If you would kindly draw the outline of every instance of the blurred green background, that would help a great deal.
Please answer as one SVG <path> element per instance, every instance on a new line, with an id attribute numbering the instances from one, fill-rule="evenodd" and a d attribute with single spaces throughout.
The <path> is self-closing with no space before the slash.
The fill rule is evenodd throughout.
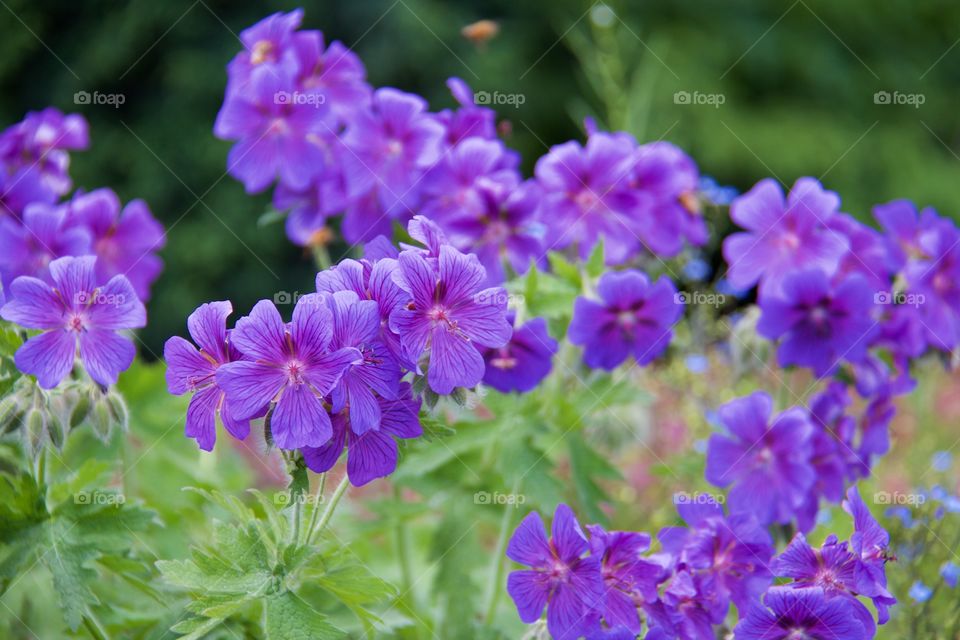
<path id="1" fill-rule="evenodd" d="M 525 1 L 354 0 L 338 2 L 286 2 L 206 0 L 84 0 L 4 0 L 0 9 L 0 106 L 3 125 L 18 121 L 26 111 L 50 105 L 84 114 L 91 122 L 92 150 L 73 156 L 76 187 L 112 186 L 124 200 L 142 196 L 168 228 L 167 266 L 150 303 L 151 323 L 142 335 L 146 357 L 160 353 L 166 336 L 184 331 L 185 316 L 204 300 L 233 299 L 238 314 L 278 291 L 306 291 L 312 287 L 313 260 L 286 240 L 280 224 L 258 229 L 256 220 L 268 207 L 268 196 L 249 197 L 224 171 L 229 144 L 213 139 L 211 129 L 224 92 L 225 66 L 239 48 L 238 32 L 269 13 L 304 6 L 305 25 L 352 46 L 365 62 L 373 85 L 390 85 L 425 95 L 436 110 L 452 104 L 443 81 L 456 74 L 478 90 L 524 95 L 523 105 L 497 108 L 513 127 L 509 144 L 524 153 L 526 172 L 547 147 L 581 135 L 581 117 L 592 113 L 606 126 L 628 129 L 642 140 L 666 138 L 688 149 L 705 172 L 742 189 L 770 174 L 789 184 L 800 175 L 815 175 L 841 194 L 847 211 L 863 217 L 874 203 L 905 196 L 954 216 L 958 191 L 958 104 L 960 100 L 960 4 L 950 1 L 802 0 L 758 3 L 745 0 L 654 0 L 600 4 L 575 0 Z M 461 35 L 462 27 L 482 18 L 499 22 L 499 35 L 480 47 Z M 124 93 L 123 106 L 73 105 L 75 91 Z M 890 104 L 877 104 L 876 92 L 888 92 Z M 688 104 L 678 104 L 677 91 L 692 96 Z"/>

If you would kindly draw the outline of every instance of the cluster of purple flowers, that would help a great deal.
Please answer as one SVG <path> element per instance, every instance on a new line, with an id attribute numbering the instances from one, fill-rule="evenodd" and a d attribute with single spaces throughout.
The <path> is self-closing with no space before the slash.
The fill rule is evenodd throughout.
<path id="1" fill-rule="evenodd" d="M 839 211 L 841 199 L 811 178 L 800 178 L 786 197 L 777 183 L 767 178 L 731 203 L 731 218 L 746 230 L 729 236 L 723 243 L 730 284 L 741 289 L 759 284 L 758 300 L 762 313 L 757 331 L 770 339 L 779 340 L 778 359 L 781 366 L 797 365 L 810 368 L 818 377 L 832 376 L 845 361 L 860 375 L 867 368 L 867 378 L 877 373 L 876 351 L 887 351 L 894 366 L 884 373 L 890 388 L 894 378 L 908 373 L 909 361 L 932 349 L 949 352 L 960 342 L 960 238 L 958 227 L 929 208 L 918 214 L 911 202 L 897 201 L 876 207 L 873 214 L 883 231 L 868 226 Z M 895 383 L 904 390 L 902 379 Z"/>
<path id="2" fill-rule="evenodd" d="M 156 252 L 165 245 L 164 230 L 140 199 L 123 206 L 114 192 L 105 188 L 86 193 L 79 191 L 66 201 L 59 201 L 71 188 L 69 151 L 88 146 L 87 122 L 79 115 L 64 115 L 52 107 L 38 113 L 31 113 L 21 122 L 0 133 L 0 277 L 6 302 L 0 313 L 4 319 L 44 332 L 29 339 L 16 353 L 15 362 L 22 372 L 35 375 L 43 388 L 55 387 L 72 371 L 77 352 L 91 379 L 103 386 L 115 383 L 120 372 L 130 366 L 135 353 L 134 344 L 114 332 L 142 327 L 146 321 L 143 304 L 163 266 Z"/>
<path id="3" fill-rule="evenodd" d="M 712 435 L 707 446 L 706 479 L 716 486 L 730 488 L 729 504 L 732 511 L 752 513 L 763 525 L 796 523 L 799 531 L 810 531 L 815 525 L 821 499 L 835 503 L 842 501 L 846 487 L 869 475 L 875 457 L 886 453 L 889 448 L 888 425 L 895 411 L 889 396 L 879 396 L 868 403 L 858 416 L 850 413 L 852 401 L 848 387 L 839 381 L 833 381 L 812 398 L 809 409 L 793 407 L 771 418 L 773 403 L 768 393 L 758 392 L 733 400 L 717 409 L 717 418 L 727 433 Z"/>
<path id="4" fill-rule="evenodd" d="M 299 29 L 303 13 L 299 10 L 268 17 L 240 34 L 245 48 L 229 63 L 226 95 L 214 129 L 217 137 L 236 142 L 228 157 L 228 171 L 255 194 L 275 183 L 274 206 L 288 212 L 287 233 L 293 242 L 303 245 L 325 242 L 327 219 L 342 212 L 341 232 L 348 242 L 361 243 L 391 232 L 393 222 L 406 223 L 416 212 L 430 217 L 445 231 L 452 247 L 477 254 L 491 285 L 504 282 L 508 268 L 521 274 L 552 249 L 575 248 L 585 257 L 603 236 L 608 264 L 626 263 L 642 249 L 668 256 L 676 255 L 685 243 L 704 244 L 707 233 L 698 198 L 699 173 L 691 158 L 666 141 L 639 146 L 629 135 L 596 132 L 591 125 L 585 147 L 573 141 L 553 147 L 536 165 L 535 177 L 525 180 L 518 169 L 519 156 L 499 139 L 495 111 L 475 104 L 473 92 L 463 81 L 452 77 L 447 83 L 459 106 L 433 113 L 421 97 L 391 88 L 373 89 L 366 81 L 362 62 L 338 41 L 325 45 L 321 32 Z"/>
<path id="5" fill-rule="evenodd" d="M 176 395 L 193 392 L 187 414 L 186 431 L 205 451 L 214 447 L 217 417 L 232 436 L 242 439 L 249 434 L 251 419 L 264 418 L 274 445 L 282 449 L 301 450 L 308 467 L 319 473 L 332 468 L 346 447 L 348 477 L 357 486 L 391 473 L 397 465 L 397 438 L 415 438 L 421 434 L 419 419 L 420 399 L 414 396 L 411 379 L 422 375 L 433 394 L 448 395 L 458 388 L 472 388 L 483 380 L 502 390 L 529 390 L 548 372 L 556 344 L 546 332 L 543 319 L 533 319 L 514 332 L 507 306 L 507 293 L 500 287 L 485 287 L 486 273 L 476 256 L 462 253 L 449 244 L 439 227 L 419 215 L 409 222 L 409 234 L 424 246 L 403 246 L 400 251 L 382 238 L 368 245 L 363 260 L 347 260 L 316 275 L 317 292 L 298 299 L 290 322 L 285 322 L 273 302 L 262 300 L 230 330 L 225 322 L 232 309 L 228 301 L 203 304 L 188 320 L 188 328 L 197 346 L 180 337 L 169 338 L 165 348 L 168 387 Z"/>
<path id="6" fill-rule="evenodd" d="M 554 639 L 634 639 L 646 627 L 646 637 L 658 640 L 698 640 L 715 637 L 715 627 L 725 622 L 731 605 L 737 608 L 741 618 L 733 634 L 737 640 L 806 638 L 867 640 L 876 634 L 876 624 L 860 597 L 872 599 L 881 625 L 888 620 L 887 608 L 896 602 L 886 589 L 885 567 L 889 537 L 867 509 L 854 487 L 843 505 L 853 518 L 854 532 L 849 542 L 840 542 L 831 534 L 819 551 L 813 549 L 799 533 L 782 554 L 777 557 L 768 531 L 749 514 L 725 514 L 721 505 L 711 501 L 681 501 L 677 509 L 685 526 L 664 527 L 657 535 L 660 550 L 651 552 L 651 535 L 635 532 L 609 532 L 596 525 L 588 526 L 586 535 L 569 506 L 558 506 L 548 539 L 539 513 L 530 513 L 517 528 L 507 547 L 508 558 L 530 568 L 510 573 L 507 588 L 524 623 L 537 622 L 546 607 L 547 628 Z M 774 584 L 775 578 L 792 580 L 787 584 Z"/>

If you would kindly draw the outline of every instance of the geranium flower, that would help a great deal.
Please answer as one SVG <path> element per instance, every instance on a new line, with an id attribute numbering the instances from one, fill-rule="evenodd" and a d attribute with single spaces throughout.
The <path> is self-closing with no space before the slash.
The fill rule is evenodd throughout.
<path id="1" fill-rule="evenodd" d="M 482 350 L 485 366 L 483 382 L 504 393 L 515 391 L 522 393 L 531 390 L 550 373 L 552 356 L 558 351 L 558 343 L 548 333 L 546 321 L 542 318 L 533 318 L 514 330 L 508 343 L 498 348 Z M 510 313 L 509 320 L 513 325 L 514 314 Z"/>
<path id="2" fill-rule="evenodd" d="M 404 352 L 410 361 L 417 362 L 424 351 L 429 348 L 430 357 L 427 379 L 432 390 L 441 395 L 449 394 L 456 387 L 472 387 L 482 380 L 486 365 L 477 347 L 498 348 L 506 344 L 513 332 L 506 318 L 507 294 L 502 288 L 480 289 L 486 274 L 476 257 L 465 255 L 448 245 L 442 245 L 435 268 L 419 250 L 405 250 L 399 256 L 399 268 L 394 274 L 394 281 L 412 298 L 410 303 L 393 311 L 389 327 L 399 334 Z"/>
<path id="3" fill-rule="evenodd" d="M 229 342 L 226 320 L 233 310 L 229 301 L 204 303 L 187 318 L 188 331 L 199 349 L 183 338 L 175 336 L 168 339 L 164 348 L 164 359 L 167 364 L 166 379 L 169 392 L 174 395 L 193 393 L 187 409 L 185 431 L 187 437 L 194 438 L 202 450 L 212 451 L 216 438 L 216 423 L 218 417 L 229 433 L 240 440 L 245 439 L 249 432 L 249 420 L 237 420 L 232 415 L 232 409 L 216 380 L 216 371 L 221 365 L 240 359 L 240 354 Z"/>
<path id="4" fill-rule="evenodd" d="M 717 409 L 719 419 L 730 435 L 713 434 L 707 444 L 706 479 L 720 488 L 733 485 L 729 492 L 730 513 L 753 513 L 761 524 L 791 522 L 815 480 L 815 473 L 811 464 L 813 427 L 804 411 L 795 407 L 781 413 L 771 420 L 772 401 L 765 392 L 756 392 L 748 396 L 733 400 Z"/>
<path id="5" fill-rule="evenodd" d="M 601 301 L 596 301 L 579 296 L 574 303 L 573 317 L 568 330 L 568 337 L 572 343 L 584 347 L 584 360 L 589 367 L 612 370 L 632 355 L 640 367 L 648 364 L 666 349 L 672 337 L 672 326 L 682 317 L 683 307 L 676 298 L 677 291 L 670 279 L 662 275 L 653 285 L 640 271 L 629 270 L 621 272 L 607 272 L 600 278 L 597 288 Z"/>
<path id="6" fill-rule="evenodd" d="M 363 362 L 362 354 L 355 348 L 330 349 L 333 333 L 331 312 L 326 298 L 320 294 L 310 294 L 299 299 L 294 310 L 292 322 L 285 326 L 275 305 L 266 299 L 257 303 L 249 315 L 240 319 L 231 335 L 232 342 L 246 359 L 222 364 L 216 371 L 216 384 L 226 392 L 226 397 L 236 419 L 246 419 L 256 416 L 266 406 L 275 403 L 269 422 L 273 441 L 281 449 L 294 449 L 307 446 L 321 446 L 332 437 L 332 428 L 323 400 L 333 389 L 348 366 Z"/>
<path id="7" fill-rule="evenodd" d="M 115 276 L 102 286 L 96 284 L 96 258 L 92 256 L 59 258 L 51 262 L 49 268 L 53 286 L 34 277 L 23 276 L 14 280 L 10 288 L 9 299 L 0 312 L 4 319 L 32 329 L 42 329 L 43 333 L 30 338 L 15 353 L 15 363 L 21 371 L 36 376 L 41 387 L 54 388 L 72 370 L 79 345 L 79 355 L 85 369 L 93 380 L 104 386 L 116 383 L 118 375 L 132 364 L 136 349 L 131 341 L 119 335 L 115 331 L 144 327 L 146 323 L 146 312 L 129 281 L 122 275 Z"/>
<path id="8" fill-rule="evenodd" d="M 527 515 L 511 537 L 506 553 L 510 559 L 531 569 L 510 572 L 506 589 L 514 601 L 521 619 L 528 624 L 537 621 L 546 606 L 548 630 L 554 638 L 572 640 L 581 636 L 596 622 L 594 611 L 602 599 L 603 581 L 600 571 L 600 560 L 595 556 L 583 557 L 589 549 L 588 541 L 571 509 L 566 504 L 560 504 L 555 511 L 552 526 L 552 536 L 548 541 L 540 514 L 535 511 Z"/>

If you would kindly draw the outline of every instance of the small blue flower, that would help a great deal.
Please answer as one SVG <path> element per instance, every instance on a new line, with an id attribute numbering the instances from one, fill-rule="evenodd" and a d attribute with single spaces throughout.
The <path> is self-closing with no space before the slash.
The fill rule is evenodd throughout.
<path id="1" fill-rule="evenodd" d="M 960 566 L 952 562 L 947 562 L 940 568 L 940 574 L 944 580 L 951 588 L 955 588 L 960 580 Z"/>
<path id="2" fill-rule="evenodd" d="M 905 528 L 910 528 L 914 523 L 912 511 L 908 506 L 895 506 L 887 509 L 885 512 L 886 517 L 899 519 Z"/>
<path id="3" fill-rule="evenodd" d="M 697 282 L 705 280 L 710 274 L 711 270 L 709 264 L 702 259 L 698 258 L 692 259 L 684 265 L 683 270 L 684 277 L 688 280 Z"/>
<path id="4" fill-rule="evenodd" d="M 686 357 L 685 362 L 687 368 L 691 373 L 700 374 L 707 370 L 709 366 L 709 361 L 707 357 L 701 354 L 691 354 Z"/>
<path id="5" fill-rule="evenodd" d="M 950 453 L 946 451 L 939 451 L 933 455 L 931 463 L 934 469 L 939 472 L 945 472 L 949 470 L 952 464 L 952 458 Z"/>
<path id="6" fill-rule="evenodd" d="M 909 596 L 917 602 L 920 603 L 925 603 L 930 599 L 933 593 L 932 589 L 927 586 L 918 580 L 911 587 L 909 591 Z"/>

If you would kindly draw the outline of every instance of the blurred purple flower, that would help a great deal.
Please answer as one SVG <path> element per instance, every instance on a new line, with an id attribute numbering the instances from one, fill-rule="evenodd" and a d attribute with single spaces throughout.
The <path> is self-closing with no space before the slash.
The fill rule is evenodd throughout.
<path id="1" fill-rule="evenodd" d="M 784 201 L 783 191 L 777 182 L 771 179 L 765 179 L 755 185 L 750 191 L 734 200 L 730 209 L 731 219 L 748 231 L 734 234 L 723 240 L 723 255 L 729 267 L 728 276 L 732 286 L 739 288 L 748 288 L 760 281 L 762 292 L 773 295 L 780 293 L 784 278 L 797 269 L 809 269 L 818 268 L 831 275 L 837 270 L 843 255 L 849 250 L 849 241 L 844 235 L 827 227 L 839 208 L 840 200 L 834 192 L 824 190 L 818 181 L 812 178 L 799 178 Z"/>
<path id="2" fill-rule="evenodd" d="M 878 332 L 878 322 L 873 317 L 875 291 L 861 274 L 854 273 L 832 285 L 826 274 L 818 269 L 797 271 L 785 277 L 778 294 L 760 295 L 761 316 L 756 329 L 760 334 L 773 340 L 782 338 L 777 353 L 780 367 L 795 365 L 810 367 L 819 378 L 833 372 L 843 360 L 856 362 L 864 358 L 873 336 Z"/>
<path id="3" fill-rule="evenodd" d="M 845 599 L 828 599 L 820 588 L 793 589 L 785 587 L 773 587 L 766 594 L 763 607 L 755 607 L 739 622 L 734 630 L 735 640 L 792 640 L 796 638 L 805 638 L 811 640 L 868 640 L 867 632 L 855 615 L 851 615 L 849 601 Z"/>
<path id="4" fill-rule="evenodd" d="M 713 434 L 709 439 L 706 466 L 706 479 L 720 488 L 732 485 L 729 495 L 730 513 L 753 513 L 761 524 L 788 523 L 793 519 L 815 480 L 815 473 L 811 462 L 814 428 L 803 409 L 794 407 L 775 416 L 771 424 L 772 402 L 770 396 L 763 392 L 756 392 L 748 396 L 732 400 L 718 409 L 719 419 L 730 435 Z"/>
<path id="5" fill-rule="evenodd" d="M 91 253 L 91 237 L 86 229 L 69 227 L 66 208 L 36 203 L 26 207 L 21 222 L 7 216 L 0 219 L 0 271 L 3 287 L 8 288 L 15 277 L 27 275 L 51 282 L 47 265 L 57 257 L 87 255 Z"/>
<path id="6" fill-rule="evenodd" d="M 558 348 L 558 343 L 548 333 L 546 320 L 542 318 L 533 318 L 514 330 L 509 342 L 498 348 L 489 348 L 481 350 L 485 363 L 484 383 L 503 393 L 514 391 L 522 393 L 532 390 L 550 373 L 552 366 L 551 361 Z M 513 326 L 514 314 L 509 313 L 509 322 Z"/>
<path id="7" fill-rule="evenodd" d="M 597 290 L 601 300 L 597 302 L 580 296 L 575 300 L 572 321 L 568 330 L 568 338 L 574 344 L 584 346 L 584 361 L 592 368 L 612 370 L 632 355 L 640 366 L 648 364 L 666 349 L 672 337 L 672 327 L 683 315 L 683 305 L 676 300 L 677 291 L 670 279 L 662 275 L 653 285 L 640 271 L 629 270 L 621 272 L 607 272 L 599 280 Z"/>

